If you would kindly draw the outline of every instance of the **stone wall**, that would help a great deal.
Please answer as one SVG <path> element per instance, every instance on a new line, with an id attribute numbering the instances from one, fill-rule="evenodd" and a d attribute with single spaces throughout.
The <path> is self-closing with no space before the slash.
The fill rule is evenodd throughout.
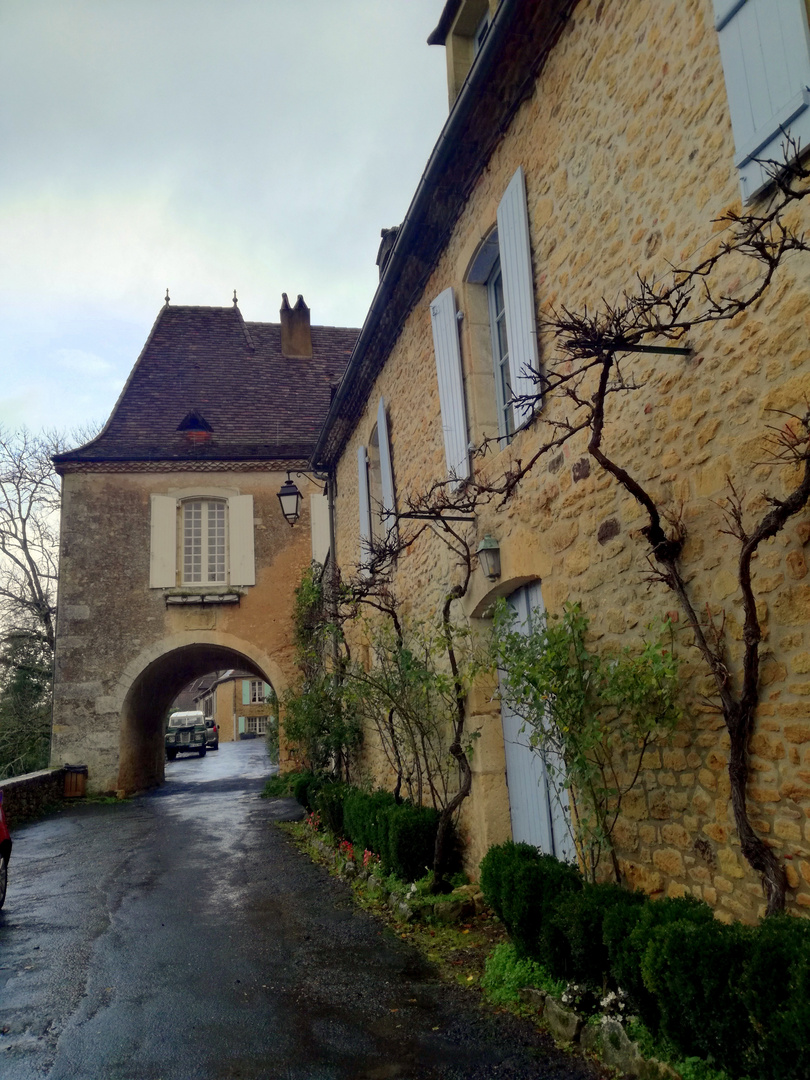
<path id="1" fill-rule="evenodd" d="M 356 446 L 368 443 L 380 394 L 387 402 L 394 473 L 399 502 L 446 475 L 429 306 L 442 290 L 452 285 L 462 318 L 461 344 L 470 437 L 475 444 L 495 433 L 494 389 L 487 307 L 483 287 L 464 282 L 471 259 L 496 222 L 496 207 L 513 173 L 522 164 L 526 179 L 537 310 L 593 308 L 634 289 L 636 272 L 657 278 L 719 242 L 716 217 L 741 205 L 727 101 L 710 0 L 616 4 L 583 0 L 491 158 L 424 291 L 397 339 L 338 469 L 337 559 L 347 572 L 359 559 Z M 765 443 L 776 409 L 804 410 L 810 397 L 810 294 L 808 264 L 799 257 L 789 262 L 768 294 L 748 315 L 691 333 L 692 357 L 628 357 L 625 372 L 643 388 L 613 405 L 606 436 L 613 451 L 688 527 L 684 560 L 697 601 L 725 618 L 735 667 L 742 633 L 735 573 L 737 545 L 726 533 L 719 505 L 731 477 L 752 516 L 764 508 L 763 491 L 782 496 L 791 477 L 768 462 Z M 485 630 L 487 604 L 529 580 L 540 579 L 546 606 L 554 612 L 567 600 L 581 602 L 604 646 L 634 645 L 649 622 L 677 611 L 673 597 L 661 584 L 649 584 L 639 508 L 586 458 L 584 443 L 573 438 L 561 452 L 543 458 L 506 507 L 483 510 L 468 534 L 473 546 L 488 532 L 500 540 L 503 575 L 494 590 L 478 572 L 459 610 Z M 684 661 L 686 717 L 669 743 L 650 752 L 642 783 L 619 821 L 620 857 L 627 881 L 657 895 L 693 894 L 717 906 L 719 917 L 752 919 L 764 908 L 760 884 L 741 856 L 730 813 L 726 736 L 721 718 L 702 696 L 713 689 L 685 634 L 679 649 Z M 763 631 L 763 699 L 752 744 L 750 797 L 755 825 L 787 862 L 792 909 L 810 908 L 810 593 L 806 560 L 810 515 L 806 512 L 760 549 L 755 574 Z M 484 691 L 471 700 L 471 711 L 484 736 L 474 754 L 475 782 L 461 820 L 474 866 L 490 844 L 510 834 L 498 704 Z M 426 533 L 398 561 L 394 584 L 407 617 L 431 616 L 458 573 L 445 546 Z M 493 478 L 537 448 L 556 407 L 549 403 L 538 421 L 502 450 L 492 449 L 481 467 Z M 553 343 L 541 337 L 541 355 L 552 356 Z"/>
<path id="2" fill-rule="evenodd" d="M 8 825 L 11 830 L 16 826 L 36 817 L 58 805 L 64 802 L 65 768 L 56 768 L 36 772 L 0 781 L 0 790 L 3 796 L 3 807 Z"/>
<path id="3" fill-rule="evenodd" d="M 295 673 L 291 615 L 295 585 L 311 558 L 306 497 L 301 523 L 293 529 L 282 518 L 277 495 L 286 474 L 256 471 L 211 472 L 70 472 L 64 477 L 53 747 L 53 762 L 80 761 L 88 763 L 90 790 L 132 792 L 161 781 L 164 773 L 163 719 L 174 697 L 187 682 L 210 671 L 234 667 L 253 671 L 282 694 Z M 239 603 L 167 605 L 165 589 L 149 587 L 150 531 L 150 494 L 170 495 L 194 491 L 226 497 L 249 494 L 253 496 L 256 585 L 239 588 Z"/>

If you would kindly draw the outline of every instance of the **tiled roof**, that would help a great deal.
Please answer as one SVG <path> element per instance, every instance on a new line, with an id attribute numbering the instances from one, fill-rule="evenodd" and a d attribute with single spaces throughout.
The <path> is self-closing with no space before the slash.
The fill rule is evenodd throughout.
<path id="1" fill-rule="evenodd" d="M 339 382 L 359 332 L 355 329 L 312 326 L 312 358 L 290 360 L 281 354 L 281 324 L 245 323 L 236 305 L 222 308 L 166 305 L 160 312 L 142 352 L 101 435 L 84 446 L 53 458 L 58 468 L 73 462 L 308 459 L 330 404 L 333 387 Z"/>

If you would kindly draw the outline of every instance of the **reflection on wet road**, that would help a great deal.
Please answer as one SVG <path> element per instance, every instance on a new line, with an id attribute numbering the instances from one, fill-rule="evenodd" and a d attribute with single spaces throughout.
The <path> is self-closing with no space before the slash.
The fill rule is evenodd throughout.
<path id="1" fill-rule="evenodd" d="M 273 822 L 301 813 L 292 800 L 261 800 L 258 796 L 270 769 L 262 740 L 223 744 L 204 758 L 179 758 L 168 766 L 164 788 L 128 802 L 77 806 L 16 832 L 8 899 L 0 917 L 0 1076 L 7 1080 L 48 1077 L 52 1080 L 348 1080 L 567 1077 L 590 1075 L 587 1069 L 564 1055 L 551 1054 L 531 1028 L 481 1015 L 463 992 L 441 985 L 415 952 L 355 907 L 346 888 L 299 854 Z"/>

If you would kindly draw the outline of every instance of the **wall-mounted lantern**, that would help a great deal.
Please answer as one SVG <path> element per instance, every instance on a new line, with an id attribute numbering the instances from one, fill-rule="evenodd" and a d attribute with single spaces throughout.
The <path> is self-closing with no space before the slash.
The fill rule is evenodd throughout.
<path id="1" fill-rule="evenodd" d="M 501 572 L 499 543 L 490 533 L 483 537 L 478 546 L 476 553 L 479 559 L 479 564 L 486 577 L 491 581 L 497 580 L 500 576 Z"/>
<path id="2" fill-rule="evenodd" d="M 291 479 L 290 472 L 288 471 L 287 479 L 282 486 L 278 494 L 283 516 L 292 527 L 300 517 L 302 496 L 300 491 Z"/>

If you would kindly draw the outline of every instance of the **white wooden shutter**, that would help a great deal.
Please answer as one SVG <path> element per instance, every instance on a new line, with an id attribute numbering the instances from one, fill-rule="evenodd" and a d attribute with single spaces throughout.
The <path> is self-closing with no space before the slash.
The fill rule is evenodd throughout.
<path id="1" fill-rule="evenodd" d="M 150 498 L 151 506 L 150 537 L 150 588 L 174 587 L 176 583 L 177 555 L 176 545 L 177 513 L 177 499 L 168 496 L 152 494 Z"/>
<path id="2" fill-rule="evenodd" d="M 329 509 L 327 496 L 323 494 L 311 494 L 310 501 L 311 550 L 313 561 L 325 566 L 330 550 Z"/>
<path id="3" fill-rule="evenodd" d="M 467 427 L 462 370 L 454 295 L 451 287 L 442 292 L 430 305 L 443 432 L 447 467 L 449 476 L 459 480 L 467 479 L 470 475 Z"/>
<path id="4" fill-rule="evenodd" d="M 369 548 L 371 540 L 371 524 L 367 456 L 366 446 L 358 446 L 358 486 L 359 508 L 360 554 L 360 564 L 361 568 L 367 565 L 369 558 Z"/>
<path id="5" fill-rule="evenodd" d="M 715 25 L 718 34 L 735 143 L 735 164 L 739 170 L 743 199 L 749 202 L 769 181 L 768 173 L 753 158 L 783 161 L 784 131 L 806 147 L 810 141 L 810 35 L 805 0 L 714 0 Z"/>
<path id="6" fill-rule="evenodd" d="M 515 396 L 537 394 L 537 382 L 530 372 L 538 370 L 538 356 L 534 293 L 524 172 L 521 165 L 512 178 L 497 209 L 498 236 L 504 292 L 505 316 L 512 391 Z M 514 410 L 516 427 L 521 427 L 532 417 L 532 406 L 516 406 Z"/>
<path id="7" fill-rule="evenodd" d="M 254 532 L 253 507 L 253 497 L 249 495 L 229 497 L 228 504 L 229 543 L 230 553 L 229 581 L 231 586 L 247 586 L 255 584 Z"/>
<path id="8" fill-rule="evenodd" d="M 397 528 L 395 516 L 395 498 L 393 474 L 387 419 L 384 400 L 381 396 L 378 404 L 377 423 L 382 494 L 383 524 L 386 530 L 389 542 L 396 542 Z"/>

